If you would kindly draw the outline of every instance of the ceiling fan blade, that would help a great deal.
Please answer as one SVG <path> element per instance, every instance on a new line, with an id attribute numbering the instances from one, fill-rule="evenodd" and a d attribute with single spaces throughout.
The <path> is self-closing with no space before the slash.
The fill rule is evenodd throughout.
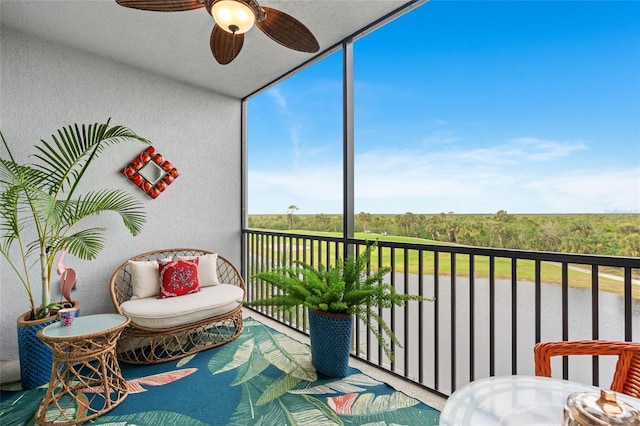
<path id="1" fill-rule="evenodd" d="M 267 16 L 265 20 L 261 22 L 257 22 L 256 25 L 259 29 L 276 42 L 291 49 L 303 52 L 314 53 L 319 50 L 319 44 L 315 37 L 307 27 L 299 21 L 291 16 L 281 11 L 271 8 L 261 7 L 266 12 Z"/>
<path id="2" fill-rule="evenodd" d="M 125 7 L 143 10 L 167 12 L 184 11 L 198 9 L 204 7 L 204 4 L 196 0 L 116 0 L 117 4 Z"/>
<path id="3" fill-rule="evenodd" d="M 244 42 L 244 34 L 233 34 L 224 30 L 215 24 L 211 34 L 210 43 L 210 47 L 213 55 L 217 62 L 223 65 L 227 64 L 234 60 L 241 50 Z"/>

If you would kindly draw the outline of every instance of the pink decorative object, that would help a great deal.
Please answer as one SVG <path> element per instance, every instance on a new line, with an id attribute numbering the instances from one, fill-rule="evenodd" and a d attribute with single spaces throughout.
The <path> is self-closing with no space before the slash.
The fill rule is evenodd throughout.
<path id="1" fill-rule="evenodd" d="M 63 249 L 59 257 L 57 268 L 57 273 L 61 276 L 60 283 L 61 293 L 65 299 L 69 302 L 71 302 L 71 291 L 75 284 L 77 279 L 76 275 L 76 271 L 72 268 L 67 267 L 62 263 L 64 258 L 66 254 L 66 249 Z"/>

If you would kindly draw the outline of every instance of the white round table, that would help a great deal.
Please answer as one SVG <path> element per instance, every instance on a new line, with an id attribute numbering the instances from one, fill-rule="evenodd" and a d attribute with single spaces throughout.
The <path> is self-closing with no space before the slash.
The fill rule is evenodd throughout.
<path id="1" fill-rule="evenodd" d="M 453 393 L 444 405 L 440 418 L 440 426 L 461 426 L 465 425 L 482 426 L 496 425 L 505 426 L 519 425 L 536 426 L 561 425 L 563 408 L 569 394 L 576 392 L 600 392 L 599 388 L 571 381 L 552 378 L 514 375 L 490 377 L 477 380 L 466 385 Z M 640 410 L 640 399 L 617 393 L 618 399 Z"/>

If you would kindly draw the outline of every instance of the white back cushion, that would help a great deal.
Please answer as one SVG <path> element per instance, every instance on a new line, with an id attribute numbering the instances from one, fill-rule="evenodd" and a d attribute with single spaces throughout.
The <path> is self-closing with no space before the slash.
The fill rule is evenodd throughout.
<path id="1" fill-rule="evenodd" d="M 129 270 L 131 274 L 131 284 L 133 293 L 131 299 L 140 299 L 158 295 L 160 287 L 159 272 L 159 265 L 157 261 L 137 261 L 129 260 Z"/>
<path id="2" fill-rule="evenodd" d="M 198 279 L 200 287 L 212 286 L 220 284 L 217 274 L 217 264 L 218 254 L 216 253 L 199 256 L 176 256 L 176 260 L 190 260 L 194 258 L 199 258 L 198 269 Z"/>

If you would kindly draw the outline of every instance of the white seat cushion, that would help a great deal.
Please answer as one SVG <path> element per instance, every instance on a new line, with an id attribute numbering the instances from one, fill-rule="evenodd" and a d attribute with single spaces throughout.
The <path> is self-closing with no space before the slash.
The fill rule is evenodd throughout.
<path id="1" fill-rule="evenodd" d="M 244 294 L 240 287 L 228 284 L 222 284 L 202 288 L 200 292 L 196 293 L 163 299 L 152 297 L 125 301 L 120 305 L 124 314 L 131 318 L 132 322 L 141 326 L 152 328 L 168 328 L 190 323 L 229 312 L 241 304 Z"/>

